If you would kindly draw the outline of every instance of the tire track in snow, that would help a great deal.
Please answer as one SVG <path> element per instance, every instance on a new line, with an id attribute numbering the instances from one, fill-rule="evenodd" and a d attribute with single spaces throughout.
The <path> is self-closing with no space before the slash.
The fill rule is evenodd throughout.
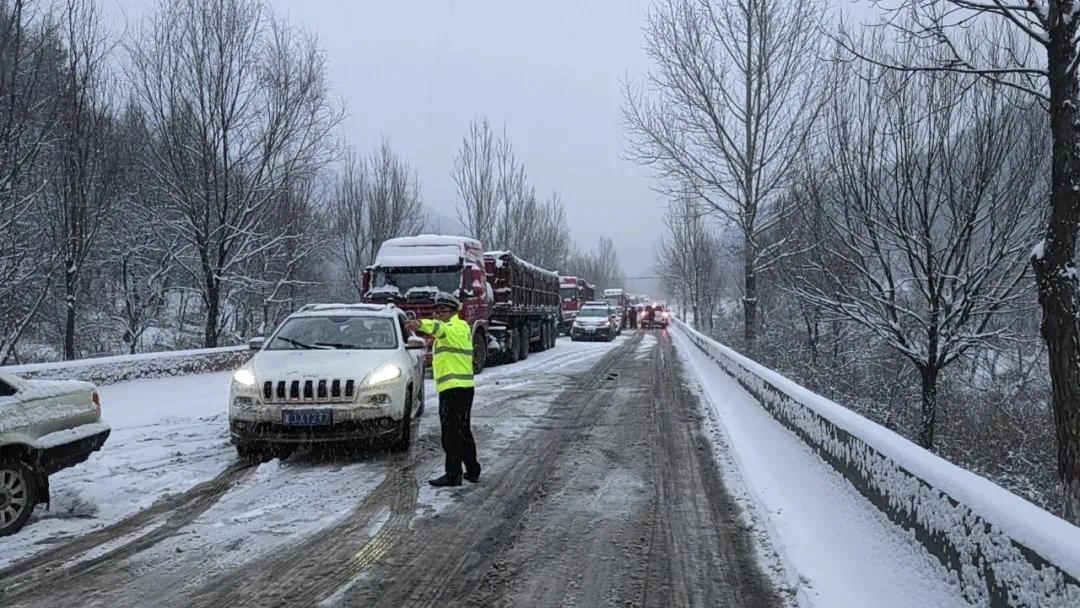
<path id="1" fill-rule="evenodd" d="M 1 588 L 0 597 L 5 604 L 37 595 L 49 595 L 50 588 L 35 594 L 43 585 L 70 584 L 74 578 L 92 572 L 103 564 L 140 552 L 170 536 L 211 507 L 234 485 L 251 474 L 255 467 L 253 462 L 237 461 L 213 478 L 186 491 L 163 499 L 152 506 L 111 525 L 89 533 L 72 541 L 14 564 L 0 571 Z M 132 536 L 131 540 L 91 558 L 75 560 L 98 548 L 125 536 Z M 153 526 L 151 530 L 143 534 L 136 534 L 141 530 Z"/>

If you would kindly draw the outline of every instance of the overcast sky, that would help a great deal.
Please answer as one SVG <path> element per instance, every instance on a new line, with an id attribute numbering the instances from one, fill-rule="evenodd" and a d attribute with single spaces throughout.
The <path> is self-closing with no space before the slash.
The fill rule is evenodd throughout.
<path id="1" fill-rule="evenodd" d="M 495 125 L 504 124 L 519 156 L 525 163 L 531 180 L 543 198 L 558 189 L 568 210 L 573 239 L 590 250 L 601 233 L 613 237 L 628 275 L 651 274 L 653 245 L 661 227 L 663 203 L 653 191 L 647 171 L 622 158 L 626 138 L 621 123 L 621 80 L 627 76 L 638 78 L 648 67 L 641 30 L 649 4 L 648 0 L 548 0 L 533 2 L 482 0 L 271 0 L 275 14 L 316 33 L 327 52 L 332 84 L 349 109 L 343 137 L 363 152 L 373 147 L 382 133 L 415 165 L 421 179 L 425 201 L 436 212 L 456 217 L 457 196 L 450 173 L 452 158 L 471 119 L 486 114 Z M 104 0 L 133 21 L 156 4 L 155 0 Z"/>

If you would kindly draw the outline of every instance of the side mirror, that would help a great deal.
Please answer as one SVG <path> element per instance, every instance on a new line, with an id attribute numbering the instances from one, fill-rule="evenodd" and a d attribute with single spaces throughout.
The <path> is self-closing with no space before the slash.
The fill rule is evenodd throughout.
<path id="1" fill-rule="evenodd" d="M 411 350 L 422 350 L 426 348 L 426 343 L 424 339 L 420 337 L 416 336 L 412 336 L 407 339 L 406 345 L 406 349 Z"/>
<path id="2" fill-rule="evenodd" d="M 265 337 L 253 337 L 248 342 L 248 346 L 250 350 L 254 351 L 258 351 L 262 349 L 265 343 Z"/>

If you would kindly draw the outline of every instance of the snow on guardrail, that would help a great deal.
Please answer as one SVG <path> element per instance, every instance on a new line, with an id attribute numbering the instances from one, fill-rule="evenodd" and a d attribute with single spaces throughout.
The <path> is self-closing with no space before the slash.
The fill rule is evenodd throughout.
<path id="1" fill-rule="evenodd" d="M 707 337 L 681 322 L 676 322 L 691 342 L 754 397 L 773 418 L 798 436 L 889 519 L 906 530 L 957 577 L 966 599 L 974 605 L 1073 608 L 1080 606 L 1080 529 L 990 482 L 923 449 L 904 438 L 807 389 Z"/>
<path id="2" fill-rule="evenodd" d="M 63 362 L 30 364 L 0 367 L 0 371 L 26 378 L 57 380 L 86 380 L 101 386 L 129 380 L 198 374 L 229 370 L 238 367 L 252 355 L 247 345 L 220 348 L 159 352 L 75 360 Z"/>

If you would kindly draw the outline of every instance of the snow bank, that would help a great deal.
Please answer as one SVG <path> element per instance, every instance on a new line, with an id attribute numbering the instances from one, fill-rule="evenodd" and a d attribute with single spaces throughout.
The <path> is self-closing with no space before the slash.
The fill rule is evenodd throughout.
<path id="1" fill-rule="evenodd" d="M 1068 608 L 1080 606 L 1080 528 L 1075 527 L 981 477 L 945 461 L 896 434 L 808 390 L 678 322 L 690 341 L 750 393 L 773 418 L 798 436 L 895 524 L 911 532 L 916 540 L 957 576 L 966 600 L 976 605 Z"/>
<path id="2" fill-rule="evenodd" d="M 106 385 L 129 380 L 198 374 L 229 370 L 238 367 L 252 355 L 247 345 L 221 348 L 175 351 L 86 359 L 55 363 L 47 363 L 0 367 L 0 371 L 29 379 L 67 380 L 72 379 L 84 380 L 100 385 Z"/>

